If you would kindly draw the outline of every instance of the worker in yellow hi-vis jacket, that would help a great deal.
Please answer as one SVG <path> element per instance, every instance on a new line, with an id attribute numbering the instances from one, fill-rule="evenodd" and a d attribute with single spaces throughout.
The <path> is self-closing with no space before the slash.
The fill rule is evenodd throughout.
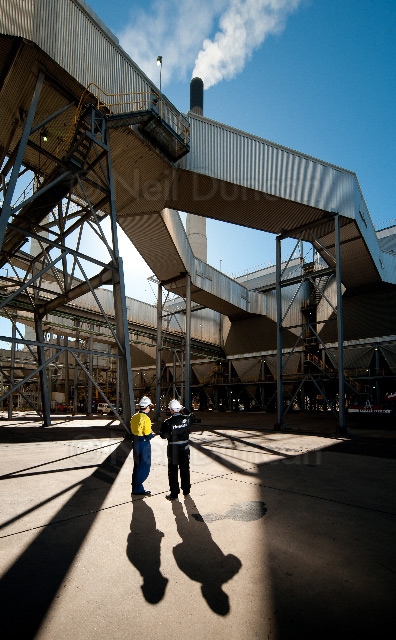
<path id="1" fill-rule="evenodd" d="M 130 423 L 133 440 L 134 458 L 134 465 L 132 477 L 132 495 L 150 496 L 151 492 L 144 489 L 143 483 L 147 478 L 150 472 L 151 464 L 151 445 L 150 441 L 155 435 L 152 431 L 152 422 L 148 415 L 153 405 L 151 401 L 147 396 L 143 396 L 139 402 L 139 411 L 132 416 Z"/>

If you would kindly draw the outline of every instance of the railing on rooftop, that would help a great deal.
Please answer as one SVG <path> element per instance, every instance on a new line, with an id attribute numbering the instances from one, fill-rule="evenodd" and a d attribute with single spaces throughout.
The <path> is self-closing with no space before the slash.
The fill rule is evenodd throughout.
<path id="1" fill-rule="evenodd" d="M 150 111 L 154 111 L 168 127 L 169 127 L 183 140 L 184 144 L 189 144 L 190 134 L 190 129 L 188 120 L 169 103 L 164 96 L 155 92 L 149 91 L 133 93 L 120 93 L 108 94 L 94 83 L 90 83 L 85 91 L 95 96 L 96 100 L 96 105 L 99 110 L 105 110 L 110 115 L 119 115 L 133 112 L 133 113 Z"/>
<path id="2" fill-rule="evenodd" d="M 380 222 L 375 225 L 375 230 L 378 231 L 382 231 L 396 226 L 396 218 L 392 218 L 394 219 L 390 219 L 383 221 Z"/>

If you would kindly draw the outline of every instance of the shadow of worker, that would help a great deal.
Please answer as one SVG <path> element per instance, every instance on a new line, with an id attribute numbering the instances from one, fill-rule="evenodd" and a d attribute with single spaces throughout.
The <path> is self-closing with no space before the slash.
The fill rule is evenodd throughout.
<path id="1" fill-rule="evenodd" d="M 126 552 L 128 558 L 140 573 L 143 579 L 143 583 L 141 587 L 144 598 L 151 604 L 157 604 L 164 597 L 165 591 L 168 581 L 162 574 L 160 570 L 161 558 L 160 544 L 164 534 L 156 528 L 156 521 L 152 510 L 144 499 L 140 499 L 133 502 L 133 509 L 129 537 L 128 535 Z"/>
<path id="2" fill-rule="evenodd" d="M 227 582 L 237 574 L 242 565 L 241 560 L 232 554 L 225 555 L 214 541 L 208 527 L 199 513 L 192 499 L 188 495 L 184 500 L 187 511 L 186 517 L 182 504 L 178 501 L 171 503 L 176 522 L 178 532 L 183 541 L 172 549 L 178 567 L 192 580 L 201 583 L 201 592 L 212 611 L 219 615 L 227 615 L 230 609 L 229 598 L 222 588 L 223 584 Z"/>

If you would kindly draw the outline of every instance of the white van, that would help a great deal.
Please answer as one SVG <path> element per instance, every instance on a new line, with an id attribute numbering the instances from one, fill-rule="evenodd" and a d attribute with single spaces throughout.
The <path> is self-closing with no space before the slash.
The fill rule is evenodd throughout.
<path id="1" fill-rule="evenodd" d="M 109 404 L 106 402 L 99 402 L 97 409 L 96 408 L 97 413 L 111 413 L 113 412 L 115 408 L 114 405 L 110 404 Z"/>

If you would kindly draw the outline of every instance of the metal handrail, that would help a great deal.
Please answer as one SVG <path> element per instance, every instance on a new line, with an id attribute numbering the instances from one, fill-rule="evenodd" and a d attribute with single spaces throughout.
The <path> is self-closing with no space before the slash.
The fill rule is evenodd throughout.
<path id="1" fill-rule="evenodd" d="M 161 118 L 179 135 L 183 138 L 185 144 L 187 144 L 190 134 L 190 130 L 188 120 L 170 106 L 163 98 L 163 96 L 153 91 L 137 92 L 133 93 L 129 92 L 120 92 L 109 94 L 102 90 L 99 86 L 92 82 L 88 86 L 86 90 L 96 97 L 98 110 L 107 110 L 109 114 L 113 115 L 141 111 L 147 111 L 158 106 L 158 110 Z"/>
<path id="2" fill-rule="evenodd" d="M 146 111 L 155 109 L 158 104 L 158 113 L 161 119 L 176 132 L 176 134 L 182 138 L 185 145 L 189 144 L 190 134 L 190 129 L 188 120 L 172 108 L 167 102 L 163 100 L 163 96 L 153 92 L 121 93 L 108 94 L 101 89 L 96 83 L 91 82 L 84 90 L 81 96 L 68 132 L 63 141 L 63 148 L 65 152 L 69 147 L 83 109 L 86 102 L 87 96 L 92 95 L 96 98 L 96 106 L 98 110 L 106 110 L 108 114 L 121 114 L 133 111 Z"/>

